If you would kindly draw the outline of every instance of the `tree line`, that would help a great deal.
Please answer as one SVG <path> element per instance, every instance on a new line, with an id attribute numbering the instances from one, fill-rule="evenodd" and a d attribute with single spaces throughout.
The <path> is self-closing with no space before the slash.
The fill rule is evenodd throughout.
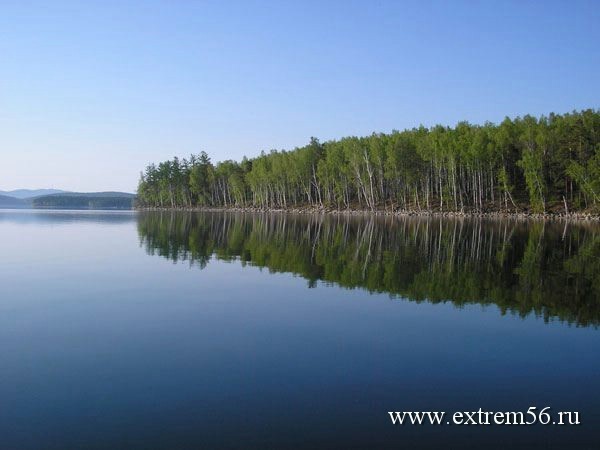
<path id="1" fill-rule="evenodd" d="M 239 162 L 230 160 L 213 163 L 205 152 L 182 159 L 177 158 L 148 166 L 141 175 L 138 187 L 138 205 L 144 207 L 193 207 L 197 206 L 283 208 L 306 206 L 342 209 L 469 211 L 529 211 L 541 213 L 550 211 L 597 210 L 600 206 L 600 113 L 594 108 L 560 115 L 552 113 L 538 118 L 528 115 L 511 119 L 506 117 L 500 124 L 486 123 L 480 126 L 461 121 L 454 127 L 439 125 L 385 133 L 375 133 L 366 137 L 350 137 L 324 142 L 314 138 L 305 146 L 289 150 L 273 150 L 250 159 L 245 157 Z"/>
<path id="2" fill-rule="evenodd" d="M 136 220 L 141 244 L 148 253 L 203 268 L 213 260 L 236 261 L 278 273 L 291 273 L 306 279 L 310 288 L 321 282 L 351 289 L 359 288 L 374 293 L 385 293 L 394 298 L 437 303 L 450 301 L 458 307 L 469 304 L 496 305 L 502 313 L 510 312 L 523 316 L 533 314 L 547 321 L 558 319 L 581 326 L 600 326 L 600 228 L 582 223 L 534 221 L 422 217 L 356 217 L 341 215 L 284 215 L 265 213 L 249 214 L 233 212 L 198 213 L 181 211 L 140 212 Z"/>
<path id="3" fill-rule="evenodd" d="M 67 193 L 63 194 L 54 194 L 45 196 L 37 197 L 31 200 L 31 207 L 36 208 L 58 209 L 62 208 L 69 209 L 132 209 L 134 205 L 134 198 L 133 194 L 105 193 L 80 194 Z"/>

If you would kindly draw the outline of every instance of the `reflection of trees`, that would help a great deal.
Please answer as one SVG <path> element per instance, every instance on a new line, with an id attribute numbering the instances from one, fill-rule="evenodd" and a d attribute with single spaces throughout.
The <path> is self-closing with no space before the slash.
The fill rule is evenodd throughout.
<path id="1" fill-rule="evenodd" d="M 312 287 L 319 280 L 348 288 L 360 288 L 416 301 L 495 304 L 502 310 L 525 315 L 532 312 L 548 320 L 556 318 L 580 325 L 597 325 L 600 321 L 600 229 L 589 226 L 532 222 L 426 218 L 357 218 L 338 216 L 261 214 L 155 212 L 139 214 L 138 227 L 141 242 L 149 254 L 156 254 L 175 261 L 187 261 L 202 268 L 214 257 L 221 260 L 236 260 L 276 272 L 293 273 L 306 278 Z"/>

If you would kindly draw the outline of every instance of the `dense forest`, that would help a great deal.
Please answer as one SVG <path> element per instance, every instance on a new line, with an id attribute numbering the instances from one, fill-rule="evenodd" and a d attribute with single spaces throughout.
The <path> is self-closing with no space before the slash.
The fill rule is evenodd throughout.
<path id="1" fill-rule="evenodd" d="M 149 254 L 156 254 L 176 262 L 181 261 L 203 268 L 214 258 L 226 261 L 236 260 L 274 272 L 292 273 L 307 279 L 310 287 L 321 281 L 352 289 L 359 288 L 400 298 L 436 303 L 450 301 L 457 306 L 469 304 L 496 305 L 503 311 L 522 315 L 535 314 L 547 320 L 558 319 L 583 326 L 599 326 L 600 319 L 600 230 L 593 225 L 535 221 L 531 223 L 515 219 L 497 220 L 421 217 L 359 217 L 315 215 L 281 215 L 266 213 L 203 213 L 163 211 L 142 213 L 137 218 L 140 241 Z"/>
<path id="2" fill-rule="evenodd" d="M 349 137 L 322 143 L 312 137 L 308 145 L 288 151 L 272 151 L 251 159 L 245 158 L 240 162 L 229 160 L 213 164 L 205 152 L 182 159 L 177 158 L 148 166 L 141 176 L 138 188 L 138 205 L 142 207 L 182 207 L 205 206 L 279 208 L 309 206 L 342 209 L 355 208 L 360 209 L 462 211 L 526 211 L 536 212 L 585 210 L 597 212 L 600 205 L 600 113 L 593 109 L 561 115 L 552 114 L 538 118 L 529 116 L 513 119 L 507 118 L 499 124 L 473 125 L 463 121 L 452 128 L 439 125 L 364 137 Z"/>

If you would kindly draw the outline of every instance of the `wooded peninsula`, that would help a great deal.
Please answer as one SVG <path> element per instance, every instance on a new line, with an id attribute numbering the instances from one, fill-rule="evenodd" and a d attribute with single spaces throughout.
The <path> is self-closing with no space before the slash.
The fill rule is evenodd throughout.
<path id="1" fill-rule="evenodd" d="M 138 187 L 137 207 L 154 208 L 185 208 L 204 207 L 286 209 L 307 207 L 343 210 L 438 212 L 493 212 L 570 213 L 576 211 L 597 214 L 600 209 L 600 112 L 594 108 L 560 115 L 552 113 L 538 118 L 528 115 L 511 119 L 506 117 L 500 124 L 486 123 L 480 126 L 461 121 L 454 128 L 440 125 L 429 128 L 422 126 L 408 130 L 374 134 L 366 137 L 350 137 L 324 142 L 312 137 L 308 145 L 290 150 L 273 150 L 250 159 L 245 156 L 240 162 L 228 160 L 213 164 L 205 152 L 182 159 L 177 158 L 148 166 L 141 175 Z"/>

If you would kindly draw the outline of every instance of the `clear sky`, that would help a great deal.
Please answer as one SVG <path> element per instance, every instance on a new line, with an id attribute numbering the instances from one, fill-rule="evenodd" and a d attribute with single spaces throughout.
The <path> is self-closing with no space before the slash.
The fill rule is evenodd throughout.
<path id="1" fill-rule="evenodd" d="M 542 114 L 600 107 L 600 2 L 596 1 L 370 1 L 160 1 L 51 1 L 39 2 L 3 0 L 0 9 L 0 189 L 53 187 L 81 191 L 114 190 L 134 191 L 140 170 L 148 163 L 207 150 L 213 161 L 257 155 L 261 150 L 288 149 L 305 144 L 312 135 L 322 140 L 441 123 L 500 121 L 505 115 Z"/>

